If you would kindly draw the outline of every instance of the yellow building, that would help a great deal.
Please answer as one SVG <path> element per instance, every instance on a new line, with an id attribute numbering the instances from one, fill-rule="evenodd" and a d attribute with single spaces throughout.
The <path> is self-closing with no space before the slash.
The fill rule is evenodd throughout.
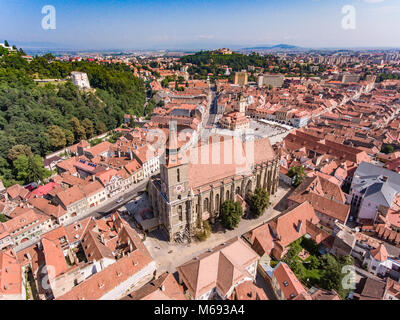
<path id="1" fill-rule="evenodd" d="M 244 71 L 240 71 L 242 72 L 236 72 L 234 76 L 234 84 L 239 84 L 237 85 L 243 86 L 247 84 L 248 82 L 248 73 Z"/>

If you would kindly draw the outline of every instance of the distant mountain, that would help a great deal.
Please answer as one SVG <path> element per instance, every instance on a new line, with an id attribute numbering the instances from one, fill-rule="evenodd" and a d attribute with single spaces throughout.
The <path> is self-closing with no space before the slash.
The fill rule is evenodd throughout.
<path id="1" fill-rule="evenodd" d="M 265 50 L 296 50 L 301 49 L 303 48 L 294 45 L 284 44 L 280 44 L 276 45 L 259 46 L 255 47 L 243 48 L 240 50 L 249 51 L 254 50 L 258 51 Z"/>

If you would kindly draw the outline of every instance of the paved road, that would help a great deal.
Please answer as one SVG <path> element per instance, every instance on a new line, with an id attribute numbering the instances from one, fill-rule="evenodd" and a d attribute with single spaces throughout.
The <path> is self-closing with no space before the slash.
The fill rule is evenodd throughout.
<path id="1" fill-rule="evenodd" d="M 141 181 L 128 191 L 124 193 L 119 194 L 119 195 L 112 199 L 106 204 L 100 207 L 97 207 L 92 211 L 78 217 L 74 220 L 70 220 L 66 225 L 69 225 L 75 222 L 75 221 L 84 219 L 90 216 L 92 216 L 97 219 L 99 219 L 113 212 L 124 205 L 131 200 L 141 192 L 145 191 L 146 186 L 148 181 L 147 179 Z M 116 202 L 123 197 L 124 200 L 120 202 Z"/>

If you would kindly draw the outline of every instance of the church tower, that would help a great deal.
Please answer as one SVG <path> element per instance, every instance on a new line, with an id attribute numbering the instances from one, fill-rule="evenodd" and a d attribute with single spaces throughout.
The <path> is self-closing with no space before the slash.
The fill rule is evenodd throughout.
<path id="1" fill-rule="evenodd" d="M 185 161 L 183 156 L 179 154 L 176 123 L 175 121 L 171 121 L 169 128 L 169 136 L 166 153 L 166 164 L 162 166 L 160 174 L 161 174 L 161 190 L 165 195 L 170 203 L 187 197 L 189 192 L 188 169 L 188 163 Z"/>

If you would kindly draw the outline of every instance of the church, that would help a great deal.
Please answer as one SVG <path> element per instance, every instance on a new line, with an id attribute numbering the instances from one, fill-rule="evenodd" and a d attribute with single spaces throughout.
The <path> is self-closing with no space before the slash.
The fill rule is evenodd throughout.
<path id="1" fill-rule="evenodd" d="M 200 141 L 197 146 L 183 150 L 177 147 L 176 139 L 173 138 L 173 129 L 166 150 L 166 163 L 160 165 L 160 173 L 149 180 L 148 192 L 153 211 L 159 222 L 159 227 L 165 231 L 170 241 L 190 239 L 203 229 L 203 222 L 209 220 L 212 224 L 218 218 L 221 206 L 227 199 L 236 200 L 239 195 L 243 200 L 249 192 L 253 192 L 258 186 L 266 189 L 272 196 L 277 191 L 279 170 L 279 158 L 275 153 L 268 138 L 247 141 L 243 141 L 232 136 L 218 135 L 212 136 L 206 141 Z"/>

